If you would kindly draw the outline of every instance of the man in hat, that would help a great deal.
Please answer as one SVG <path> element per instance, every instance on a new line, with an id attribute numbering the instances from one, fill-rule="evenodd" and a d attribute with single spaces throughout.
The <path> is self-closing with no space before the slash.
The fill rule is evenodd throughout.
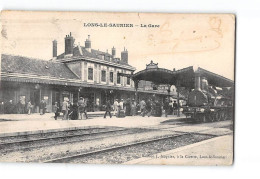
<path id="1" fill-rule="evenodd" d="M 125 117 L 125 104 L 123 99 L 122 98 L 119 104 L 118 118 L 119 117 Z"/>
<path id="2" fill-rule="evenodd" d="M 131 101 L 129 97 L 126 101 L 125 106 L 126 110 L 125 108 L 125 114 L 126 116 L 130 116 L 131 114 Z"/>
<path id="3" fill-rule="evenodd" d="M 120 110 L 124 110 L 125 104 L 124 105 L 124 100 L 122 98 L 119 104 Z"/>
<path id="4" fill-rule="evenodd" d="M 116 116 L 118 113 L 118 107 L 119 105 L 118 100 L 117 98 L 114 102 L 113 107 L 114 105 L 114 110 L 113 114 Z"/>
<path id="5" fill-rule="evenodd" d="M 175 100 L 173 104 L 173 109 L 174 115 L 177 115 L 178 105 Z"/>
<path id="6" fill-rule="evenodd" d="M 136 103 L 134 99 L 132 99 L 131 106 L 131 115 L 134 116 L 136 115 Z"/>
<path id="7" fill-rule="evenodd" d="M 64 99 L 63 103 L 62 104 L 62 110 L 63 116 L 63 120 L 67 120 L 68 119 L 68 115 L 69 105 L 67 101 L 67 99 Z"/>
<path id="8" fill-rule="evenodd" d="M 140 103 L 140 109 L 142 117 L 144 117 L 146 112 L 146 109 L 145 111 L 146 107 L 146 104 L 143 98 Z"/>
<path id="9" fill-rule="evenodd" d="M 108 112 L 110 116 L 110 118 L 112 118 L 111 111 L 111 105 L 109 100 L 107 100 L 106 105 L 106 111 L 104 115 L 104 117 L 105 119 Z"/>
<path id="10" fill-rule="evenodd" d="M 85 111 L 85 104 L 83 96 L 82 98 L 81 96 L 78 102 L 78 106 L 79 116 L 82 121 L 83 118 L 83 114 Z"/>
<path id="11" fill-rule="evenodd" d="M 56 121 L 59 115 L 59 107 L 58 102 L 55 102 L 54 108 L 54 112 L 55 116 L 54 117 Z"/>

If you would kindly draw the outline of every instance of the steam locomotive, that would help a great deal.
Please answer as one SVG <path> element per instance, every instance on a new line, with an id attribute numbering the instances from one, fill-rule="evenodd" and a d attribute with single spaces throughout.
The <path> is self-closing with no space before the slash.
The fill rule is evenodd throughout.
<path id="1" fill-rule="evenodd" d="M 195 74 L 195 89 L 191 91 L 188 95 L 187 105 L 183 109 L 183 113 L 187 116 L 185 117 L 190 117 L 196 121 L 205 122 L 210 122 L 224 120 L 233 119 L 233 87 L 228 87 L 222 88 L 211 86 L 208 85 L 208 82 L 206 77 L 202 77 L 198 74 Z"/>

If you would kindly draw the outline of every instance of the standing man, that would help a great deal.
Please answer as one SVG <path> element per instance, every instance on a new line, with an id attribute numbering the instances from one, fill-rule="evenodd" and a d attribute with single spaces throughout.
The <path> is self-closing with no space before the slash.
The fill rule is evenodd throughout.
<path id="1" fill-rule="evenodd" d="M 41 100 L 39 107 L 40 111 L 40 115 L 41 115 L 45 114 L 43 113 L 44 105 L 44 100 Z"/>
<path id="2" fill-rule="evenodd" d="M 70 119 L 73 120 L 77 120 L 78 118 L 78 107 L 76 103 L 71 103 L 70 112 L 71 110 L 70 115 Z"/>
<path id="3" fill-rule="evenodd" d="M 55 116 L 54 117 L 56 121 L 57 119 L 57 118 L 59 115 L 59 107 L 58 102 L 55 102 L 54 108 L 54 112 Z"/>
<path id="4" fill-rule="evenodd" d="M 173 114 L 173 102 L 174 101 L 170 100 L 169 105 L 169 110 L 168 114 Z"/>
<path id="5" fill-rule="evenodd" d="M 85 100 L 84 105 L 85 105 L 84 109 L 84 113 L 86 117 L 87 120 L 88 118 L 87 111 L 88 109 L 87 108 L 88 104 L 87 106 L 88 100 L 86 97 Z"/>
<path id="6" fill-rule="evenodd" d="M 132 99 L 131 106 L 131 115 L 134 116 L 136 115 L 136 103 L 134 99 Z"/>
<path id="7" fill-rule="evenodd" d="M 150 99 L 148 99 L 146 105 L 147 116 L 150 117 L 152 112 L 152 103 Z"/>
<path id="8" fill-rule="evenodd" d="M 62 104 L 63 120 L 67 120 L 68 118 L 67 119 L 68 115 L 68 107 L 69 109 L 68 103 L 66 99 L 65 98 Z"/>
<path id="9" fill-rule="evenodd" d="M 165 111 L 165 117 L 167 117 L 169 113 L 170 108 L 168 99 L 166 99 L 164 103 L 164 107 L 163 107 Z"/>
<path id="10" fill-rule="evenodd" d="M 83 118 L 83 113 L 85 113 L 85 104 L 83 96 L 82 98 L 81 96 L 78 102 L 78 108 L 80 119 L 81 121 Z"/>
<path id="11" fill-rule="evenodd" d="M 142 101 L 140 103 L 140 108 L 142 117 L 146 116 L 145 115 L 145 112 L 146 104 L 143 98 Z"/>
<path id="12" fill-rule="evenodd" d="M 123 99 L 122 98 L 119 104 L 118 115 L 118 117 L 123 118 L 125 117 L 125 104 Z"/>
<path id="13" fill-rule="evenodd" d="M 176 102 L 177 101 L 174 101 L 173 106 L 174 115 L 178 116 L 177 115 L 178 105 Z"/>
<path id="14" fill-rule="evenodd" d="M 43 114 L 45 114 L 46 113 L 47 105 L 45 100 L 43 100 Z"/>
<path id="15" fill-rule="evenodd" d="M 106 111 L 104 115 L 104 117 L 105 119 L 108 112 L 110 116 L 110 118 L 112 118 L 111 111 L 111 105 L 109 100 L 107 100 L 106 107 Z"/>
<path id="16" fill-rule="evenodd" d="M 119 105 L 118 100 L 117 98 L 114 102 L 113 107 L 114 105 L 114 112 L 113 112 L 115 116 L 118 114 L 118 107 Z"/>
<path id="17" fill-rule="evenodd" d="M 156 99 L 155 106 L 155 114 L 157 117 L 161 117 L 162 113 L 161 106 L 160 102 L 157 100 Z"/>
<path id="18" fill-rule="evenodd" d="M 27 104 L 27 108 L 28 114 L 29 116 L 31 114 L 32 106 L 30 99 Z"/>
<path id="19" fill-rule="evenodd" d="M 12 100 L 9 100 L 4 107 L 5 109 L 4 110 L 6 114 L 13 114 L 16 113 L 12 110 L 14 110 L 14 105 Z"/>
<path id="20" fill-rule="evenodd" d="M 124 100 L 122 98 L 119 104 L 119 110 L 124 110 L 125 106 Z"/>
<path id="21" fill-rule="evenodd" d="M 129 97 L 126 101 L 125 105 L 126 111 L 125 109 L 125 114 L 126 116 L 130 116 L 131 114 L 131 102 Z"/>

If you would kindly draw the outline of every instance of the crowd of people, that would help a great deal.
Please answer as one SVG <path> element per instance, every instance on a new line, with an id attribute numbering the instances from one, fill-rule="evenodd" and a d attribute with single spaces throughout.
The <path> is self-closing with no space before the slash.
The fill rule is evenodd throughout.
<path id="1" fill-rule="evenodd" d="M 106 111 L 104 117 L 105 119 L 108 112 L 111 118 L 112 117 L 111 112 L 112 109 L 113 111 L 114 116 L 118 117 L 133 116 L 140 115 L 143 117 L 147 115 L 148 117 L 152 116 L 161 117 L 164 111 L 166 117 L 171 114 L 177 115 L 178 106 L 175 100 L 173 103 L 171 100 L 166 99 L 164 103 L 157 100 L 153 100 L 148 98 L 147 100 L 143 99 L 138 103 L 133 99 L 128 98 L 125 102 L 122 98 L 120 101 L 117 99 L 115 100 L 113 105 L 111 105 L 109 101 L 107 102 L 106 107 Z"/>
<path id="2" fill-rule="evenodd" d="M 56 121 L 57 119 L 60 114 L 61 111 L 63 115 L 63 120 L 74 120 L 81 119 L 81 120 L 85 118 L 88 119 L 87 110 L 87 99 L 85 99 L 82 97 L 81 96 L 78 102 L 79 103 L 74 103 L 69 101 L 68 99 L 64 99 L 64 100 L 60 106 L 57 101 L 56 103 L 55 101 L 54 110 L 54 117 Z"/>
<path id="3" fill-rule="evenodd" d="M 13 101 L 14 100 L 10 100 L 6 102 L 0 102 L 0 113 L 3 114 L 26 114 L 30 115 L 33 111 L 34 110 L 34 106 L 32 104 L 30 100 L 26 102 L 23 100 L 19 100 L 18 103 L 15 104 Z M 46 101 L 44 100 L 42 100 L 39 105 L 40 114 L 42 115 L 46 113 Z"/>
<path id="4" fill-rule="evenodd" d="M 139 115 L 143 117 L 148 116 L 148 117 L 152 116 L 161 117 L 164 113 L 166 118 L 170 114 L 177 115 L 178 105 L 176 102 L 167 98 L 163 102 L 152 98 L 143 99 L 138 103 L 133 99 L 128 98 L 127 100 L 121 99 L 122 100 L 115 99 L 114 102 L 110 100 L 107 100 L 104 106 L 105 111 L 104 118 L 106 118 L 108 114 L 111 119 L 113 115 L 114 116 L 119 118 L 123 118 L 126 116 L 134 116 Z M 55 121 L 56 121 L 62 112 L 62 120 L 77 120 L 88 119 L 87 110 L 88 112 L 87 99 L 80 97 L 77 103 L 70 102 L 66 97 L 64 101 L 60 104 L 56 101 L 53 108 Z M 26 114 L 26 112 L 29 116 L 32 112 L 33 106 L 29 100 L 26 104 L 23 104 L 19 101 L 15 106 L 11 100 L 3 107 L 1 102 L 1 110 L 8 114 L 13 114 L 15 110 L 17 114 Z M 44 115 L 46 112 L 46 102 L 44 99 L 40 101 L 39 107 L 40 115 Z"/>
<path id="5" fill-rule="evenodd" d="M 149 98 L 147 100 L 143 99 L 138 103 L 133 99 L 128 98 L 127 100 L 121 99 L 122 100 L 115 99 L 113 104 L 109 99 L 104 106 L 105 111 L 103 117 L 106 118 L 108 114 L 111 119 L 113 115 L 114 116 L 119 118 L 123 118 L 126 116 L 134 116 L 139 115 L 143 117 L 148 116 L 148 117 L 152 116 L 161 117 L 164 111 L 166 117 L 172 114 L 177 115 L 178 106 L 176 102 L 168 99 L 166 99 L 164 103 L 157 100 L 153 100 Z M 61 111 L 63 115 L 63 120 L 77 120 L 88 119 L 88 115 L 87 112 L 88 108 L 87 103 L 87 99 L 80 97 L 78 103 L 72 103 L 65 99 L 60 107 L 56 101 L 54 108 L 54 117 L 56 121 Z"/>

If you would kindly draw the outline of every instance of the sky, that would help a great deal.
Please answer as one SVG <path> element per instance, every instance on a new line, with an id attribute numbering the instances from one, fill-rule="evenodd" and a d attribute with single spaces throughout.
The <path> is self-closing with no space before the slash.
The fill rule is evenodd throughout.
<path id="1" fill-rule="evenodd" d="M 152 60 L 159 65 L 160 68 L 165 68 L 171 70 L 184 68 L 189 66 L 200 67 L 228 78 L 234 80 L 234 57 L 235 35 L 235 16 L 231 14 L 177 14 L 135 13 L 123 13 L 67 12 L 42 12 L 4 11 L 2 14 L 2 45 L 2 53 L 30 57 L 46 60 L 52 59 L 52 41 L 55 39 L 58 43 L 58 54 L 64 53 L 64 37 L 71 32 L 75 40 L 75 45 L 79 44 L 84 46 L 84 42 L 89 34 L 91 39 L 92 48 L 110 52 L 113 45 L 116 49 L 116 56 L 120 57 L 121 52 L 125 47 L 128 51 L 129 55 L 129 64 L 136 67 L 136 72 L 145 69 L 146 65 Z M 133 27 L 95 27 L 83 26 L 88 23 L 109 24 L 133 24 Z M 149 24 L 157 27 L 141 27 Z"/>

